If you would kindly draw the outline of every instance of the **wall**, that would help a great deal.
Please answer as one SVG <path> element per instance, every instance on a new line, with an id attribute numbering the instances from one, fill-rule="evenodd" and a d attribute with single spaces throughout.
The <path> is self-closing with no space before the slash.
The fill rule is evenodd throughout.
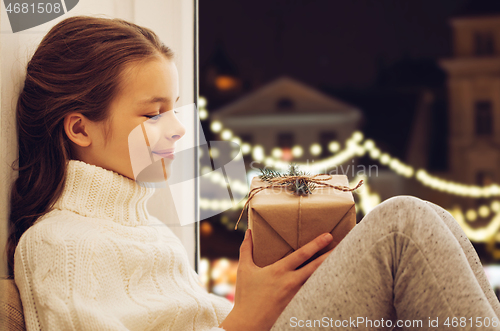
<path id="1" fill-rule="evenodd" d="M 16 97 L 22 86 L 27 62 L 41 40 L 51 27 L 69 16 L 86 15 L 105 17 L 119 17 L 150 28 L 157 33 L 165 44 L 172 48 L 177 55 L 177 64 L 180 80 L 180 98 L 178 106 L 195 103 L 194 36 L 194 1 L 172 0 L 166 1 L 142 0 L 80 0 L 77 6 L 67 14 L 39 26 L 13 34 L 3 4 L 2 4 L 0 20 L 1 27 L 0 42 L 0 86 L 1 90 L 0 119 L 0 245 L 3 254 L 7 236 L 7 219 L 9 211 L 9 193 L 10 187 L 17 174 L 10 169 L 10 165 L 17 158 L 16 131 L 14 122 Z M 192 266 L 197 266 L 196 259 L 200 257 L 197 251 L 195 228 L 200 225 L 196 223 L 180 227 L 179 222 L 170 221 L 175 214 L 171 213 L 173 205 L 170 193 L 167 189 L 157 189 L 157 193 L 152 197 L 148 206 L 151 213 L 167 224 L 181 240 L 185 246 Z M 183 196 L 185 203 L 182 207 L 183 217 L 194 219 L 196 203 L 195 194 L 195 186 L 185 188 L 175 194 Z M 181 150 L 183 143 L 192 145 L 196 134 L 195 118 L 190 118 L 188 123 L 193 123 L 192 129 L 187 127 L 187 133 L 178 144 Z M 7 275 L 6 261 L 3 255 L 0 259 L 0 276 Z"/>

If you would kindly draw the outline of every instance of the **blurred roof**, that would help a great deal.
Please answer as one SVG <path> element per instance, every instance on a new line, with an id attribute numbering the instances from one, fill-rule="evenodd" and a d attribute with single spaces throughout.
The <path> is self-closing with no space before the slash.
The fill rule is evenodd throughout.
<path id="1" fill-rule="evenodd" d="M 361 111 L 352 105 L 323 93 L 316 89 L 288 76 L 281 76 L 275 80 L 243 97 L 215 111 L 214 114 L 217 117 L 227 117 L 251 115 L 280 115 L 292 116 L 295 114 L 340 114 L 351 115 L 353 114 L 361 116 Z"/>

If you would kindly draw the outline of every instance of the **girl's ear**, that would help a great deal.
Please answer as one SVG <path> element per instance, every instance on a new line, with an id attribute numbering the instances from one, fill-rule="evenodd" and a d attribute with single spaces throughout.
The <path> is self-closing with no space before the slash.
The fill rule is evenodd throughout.
<path id="1" fill-rule="evenodd" d="M 64 118 L 64 129 L 68 137 L 72 142 L 78 146 L 83 147 L 88 147 L 91 143 L 91 139 L 89 134 L 89 130 L 90 122 L 86 117 L 79 113 L 71 113 Z"/>

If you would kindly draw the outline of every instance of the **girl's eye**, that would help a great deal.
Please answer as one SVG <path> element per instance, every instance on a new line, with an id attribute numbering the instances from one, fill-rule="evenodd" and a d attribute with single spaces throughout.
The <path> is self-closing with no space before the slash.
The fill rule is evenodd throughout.
<path id="1" fill-rule="evenodd" d="M 146 115 L 144 116 L 154 121 L 158 120 L 160 118 L 159 114 L 157 115 Z"/>
<path id="2" fill-rule="evenodd" d="M 146 117 L 153 120 L 153 121 L 157 121 L 160 117 L 161 114 L 156 114 L 158 115 L 143 115 Z M 175 114 L 179 113 L 179 111 L 174 111 Z"/>

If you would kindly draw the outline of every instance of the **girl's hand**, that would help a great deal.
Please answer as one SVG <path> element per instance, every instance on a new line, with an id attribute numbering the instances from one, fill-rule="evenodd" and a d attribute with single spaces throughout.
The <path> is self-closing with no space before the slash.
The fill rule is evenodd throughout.
<path id="1" fill-rule="evenodd" d="M 247 230 L 245 237 L 240 248 L 240 255 L 237 273 L 235 299 L 233 309 L 220 326 L 228 331 L 237 330 L 250 330 L 254 331 L 269 330 L 287 305 L 310 276 L 326 258 L 333 249 L 318 257 L 296 271 L 295 269 L 321 249 L 328 245 L 333 238 L 329 233 L 321 235 L 284 258 L 266 267 L 260 267 L 254 264 L 253 257 L 253 248 L 251 231 Z"/>

